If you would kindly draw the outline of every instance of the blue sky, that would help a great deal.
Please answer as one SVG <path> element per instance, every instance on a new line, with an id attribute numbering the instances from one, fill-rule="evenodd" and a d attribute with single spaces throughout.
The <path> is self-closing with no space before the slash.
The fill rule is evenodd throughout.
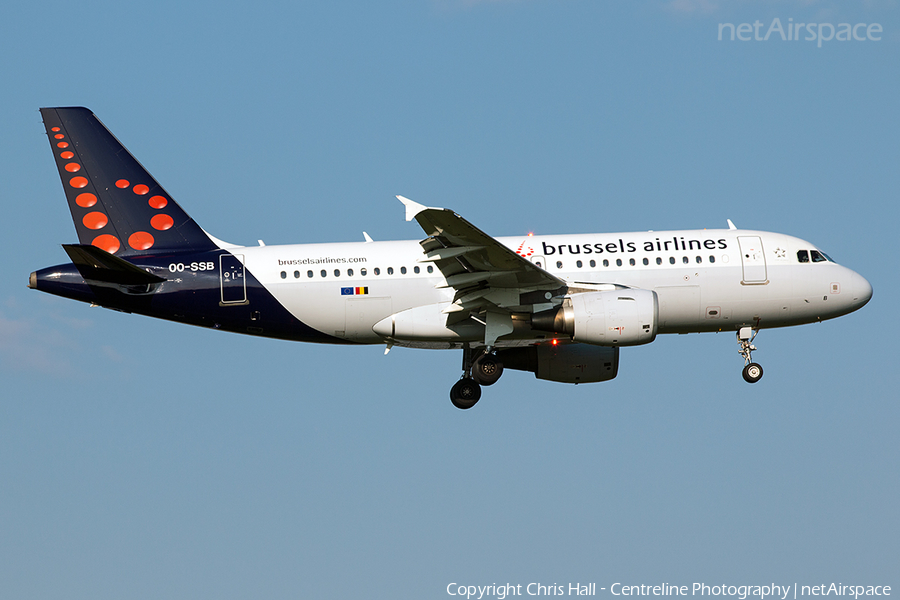
<path id="1" fill-rule="evenodd" d="M 0 28 L 4 117 L 1 121 L 5 256 L 0 296 L 0 580 L 8 598 L 445 598 L 447 583 L 725 583 L 854 583 L 898 586 L 900 476 L 895 356 L 897 277 L 900 21 L 896 0 L 735 2 L 694 0 L 632 2 L 435 0 L 309 3 L 161 2 L 151 5 L 105 2 L 17 4 L 5 8 Z M 446 392 L 458 375 L 459 353 L 316 346 L 241 337 L 92 308 L 25 289 L 30 271 L 67 261 L 60 244 L 76 240 L 36 109 L 68 105 L 88 105 L 204 228 L 221 239 L 246 244 L 361 240 L 363 229 L 376 239 L 419 239 L 393 195 L 454 209 L 492 235 L 724 227 L 727 217 L 743 228 L 779 231 L 807 239 L 871 281 L 875 298 L 860 312 L 827 323 L 760 333 L 755 356 L 767 373 L 755 387 L 740 380 L 741 361 L 732 335 L 663 336 L 649 346 L 624 349 L 616 381 L 571 387 L 509 372 L 471 412 L 453 409 Z M 718 23 L 770 22 L 880 23 L 880 42 L 717 41 Z"/>

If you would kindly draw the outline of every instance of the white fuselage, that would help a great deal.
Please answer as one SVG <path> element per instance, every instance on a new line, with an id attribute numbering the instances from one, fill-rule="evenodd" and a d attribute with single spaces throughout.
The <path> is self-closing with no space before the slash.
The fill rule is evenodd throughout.
<path id="1" fill-rule="evenodd" d="M 659 333 L 679 333 L 736 330 L 745 326 L 760 328 L 790 326 L 837 317 L 859 308 L 871 297 L 871 287 L 862 276 L 829 260 L 801 262 L 797 252 L 817 250 L 815 246 L 798 238 L 775 233 L 741 230 L 690 230 L 682 231 L 512 237 L 496 238 L 504 245 L 566 282 L 572 290 L 605 284 L 654 290 L 659 298 Z M 395 241 L 290 245 L 229 248 L 245 266 L 296 318 L 325 334 L 357 343 L 384 343 L 384 339 L 373 331 L 373 326 L 386 317 L 416 307 L 432 307 L 437 316 L 454 298 L 454 289 L 445 287 L 444 276 L 423 259 L 423 249 L 417 241 Z M 518 331 L 498 340 L 498 345 L 519 345 L 533 334 Z M 404 345 L 436 347 L 425 341 Z"/>

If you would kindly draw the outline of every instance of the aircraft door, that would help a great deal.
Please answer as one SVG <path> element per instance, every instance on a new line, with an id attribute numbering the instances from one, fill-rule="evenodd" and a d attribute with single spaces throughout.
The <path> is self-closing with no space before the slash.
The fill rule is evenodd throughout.
<path id="1" fill-rule="evenodd" d="M 219 258 L 220 266 L 220 284 L 221 296 L 220 305 L 234 305 L 247 304 L 246 289 L 246 284 L 243 261 L 243 255 L 235 255 L 222 253 Z"/>
<path id="2" fill-rule="evenodd" d="M 762 239 L 758 236 L 739 236 L 738 241 L 740 249 L 743 269 L 743 283 L 750 284 L 758 284 L 767 282 L 767 274 L 765 258 L 763 250 Z"/>

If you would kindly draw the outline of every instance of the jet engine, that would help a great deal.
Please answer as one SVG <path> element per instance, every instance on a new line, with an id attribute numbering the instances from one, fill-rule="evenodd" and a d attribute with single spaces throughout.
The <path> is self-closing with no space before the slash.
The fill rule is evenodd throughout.
<path id="1" fill-rule="evenodd" d="M 495 353 L 506 369 L 534 372 L 536 378 L 546 380 L 565 383 L 590 383 L 611 380 L 617 376 L 619 349 L 615 347 L 600 347 L 581 344 L 563 343 L 557 344 L 544 343 L 535 346 L 501 349 Z"/>
<path id="2" fill-rule="evenodd" d="M 569 335 L 575 342 L 604 346 L 634 346 L 652 342 L 657 335 L 659 310 L 657 294 L 653 290 L 633 289 L 575 293 L 565 299 L 560 307 L 532 315 L 532 329 Z"/>

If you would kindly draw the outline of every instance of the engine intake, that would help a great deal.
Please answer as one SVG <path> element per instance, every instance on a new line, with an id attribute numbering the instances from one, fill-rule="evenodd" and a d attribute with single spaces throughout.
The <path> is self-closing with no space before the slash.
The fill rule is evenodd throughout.
<path id="1" fill-rule="evenodd" d="M 532 329 L 569 335 L 574 341 L 601 346 L 630 346 L 646 344 L 654 341 L 658 331 L 658 317 L 659 311 L 657 294 L 653 290 L 632 289 L 579 293 L 567 297 L 559 308 L 532 314 Z"/>

